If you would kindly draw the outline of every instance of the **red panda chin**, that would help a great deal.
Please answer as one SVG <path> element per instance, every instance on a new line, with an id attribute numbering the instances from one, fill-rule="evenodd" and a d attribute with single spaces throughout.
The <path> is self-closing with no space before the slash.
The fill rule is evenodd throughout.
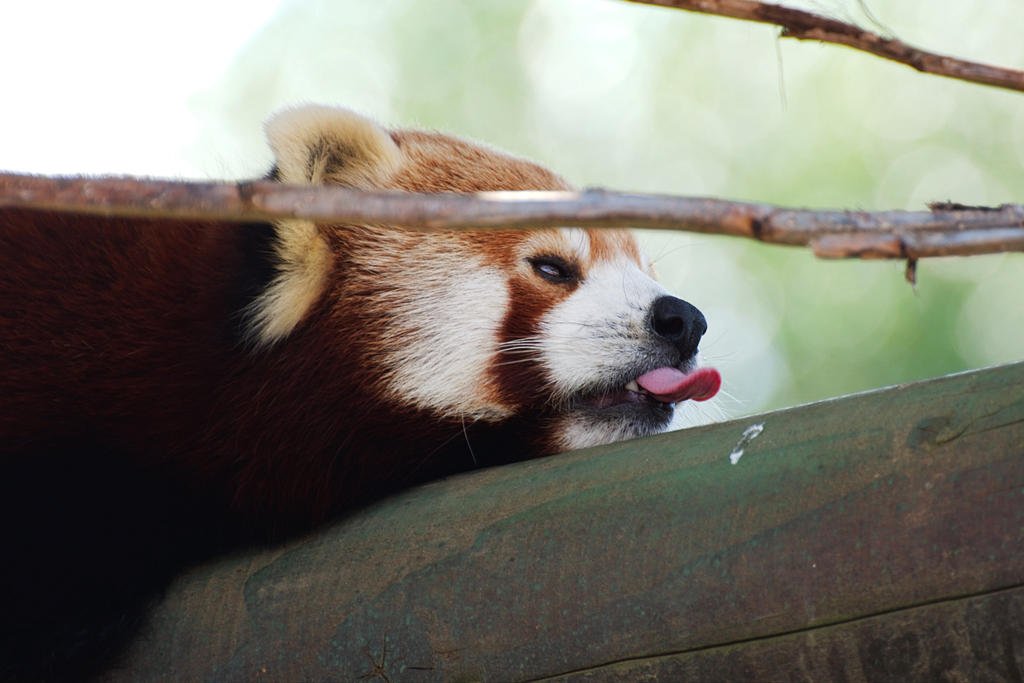
<path id="1" fill-rule="evenodd" d="M 618 427 L 617 432 L 621 434 L 620 439 L 646 436 L 660 432 L 667 428 L 674 415 L 674 404 L 660 402 L 652 398 L 648 394 L 623 390 L 619 392 L 604 394 L 583 403 L 574 411 L 577 418 L 584 418 L 597 424 L 610 423 Z M 629 432 L 620 428 L 625 424 L 629 424 L 632 428 Z"/>

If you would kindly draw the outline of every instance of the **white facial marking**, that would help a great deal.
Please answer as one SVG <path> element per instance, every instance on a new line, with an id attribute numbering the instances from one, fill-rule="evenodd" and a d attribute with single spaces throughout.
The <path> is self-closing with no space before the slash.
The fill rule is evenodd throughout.
<path id="1" fill-rule="evenodd" d="M 582 416 L 570 415 L 562 419 L 556 428 L 560 448 L 565 451 L 580 449 L 635 438 L 638 434 L 635 426 L 628 422 L 593 421 Z"/>
<path id="2" fill-rule="evenodd" d="M 583 282 L 568 298 L 552 308 L 540 323 L 542 346 L 542 361 L 555 388 L 556 399 L 565 397 L 618 375 L 641 351 L 641 342 L 647 335 L 649 308 L 654 299 L 666 294 L 665 290 L 629 260 L 622 258 L 613 262 L 598 263 L 588 271 Z"/>
<path id="3" fill-rule="evenodd" d="M 585 231 L 578 228 L 566 228 L 561 231 L 576 257 L 579 263 L 588 263 L 590 259 L 590 235 Z"/>
<path id="4" fill-rule="evenodd" d="M 509 297 L 505 273 L 490 267 L 464 253 L 450 253 L 441 257 L 435 252 L 420 259 L 410 255 L 407 262 L 420 264 L 403 269 L 399 278 L 405 285 L 388 291 L 382 302 L 391 317 L 390 332 L 382 347 L 388 350 L 382 366 L 391 369 L 387 377 L 388 388 L 395 397 L 416 407 L 433 410 L 445 416 L 474 420 L 496 421 L 510 416 L 514 408 L 500 404 L 491 396 L 492 388 L 487 373 L 498 347 L 498 332 L 506 312 Z"/>

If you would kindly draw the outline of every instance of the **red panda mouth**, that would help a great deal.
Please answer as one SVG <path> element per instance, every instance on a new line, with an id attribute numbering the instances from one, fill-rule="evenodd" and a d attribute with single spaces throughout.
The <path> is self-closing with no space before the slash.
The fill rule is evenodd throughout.
<path id="1" fill-rule="evenodd" d="M 673 367 L 660 367 L 643 374 L 628 383 L 621 389 L 600 394 L 592 399 L 591 404 L 597 408 L 605 408 L 617 405 L 652 401 L 663 404 L 673 404 L 684 400 L 705 401 L 716 395 L 721 385 L 721 378 L 719 372 L 713 368 L 701 368 L 686 372 Z"/>

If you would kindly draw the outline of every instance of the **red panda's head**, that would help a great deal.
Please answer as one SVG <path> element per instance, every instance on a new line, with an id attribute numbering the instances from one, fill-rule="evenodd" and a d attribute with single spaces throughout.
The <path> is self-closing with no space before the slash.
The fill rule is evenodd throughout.
<path id="1" fill-rule="evenodd" d="M 428 233 L 366 225 L 321 225 L 288 219 L 276 225 L 277 277 L 249 308 L 248 331 L 254 346 L 275 348 L 309 328 L 336 339 L 337 353 L 357 363 L 356 391 L 393 411 L 399 424 L 404 411 L 421 411 L 440 422 L 482 426 L 526 419 L 537 447 L 550 453 L 660 432 L 668 426 L 676 401 L 709 399 L 720 386 L 716 371 L 696 368 L 697 345 L 707 326 L 699 310 L 667 293 L 651 276 L 651 267 L 629 232 L 617 230 L 550 229 Z M 483 146 L 434 132 L 384 129 L 349 110 L 310 106 L 282 112 L 266 128 L 276 158 L 275 177 L 286 183 L 329 184 L 419 192 L 476 192 L 514 190 L 572 190 L 571 186 L 547 169 Z"/>

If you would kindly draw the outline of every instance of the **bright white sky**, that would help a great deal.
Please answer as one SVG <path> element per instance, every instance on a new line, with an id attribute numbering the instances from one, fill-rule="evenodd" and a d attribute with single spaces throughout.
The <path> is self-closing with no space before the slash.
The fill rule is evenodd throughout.
<path id="1" fill-rule="evenodd" d="M 0 110 L 0 170 L 47 173 L 128 173 L 182 176 L 199 176 L 182 151 L 195 137 L 197 125 L 188 103 L 192 95 L 212 85 L 221 75 L 240 46 L 272 16 L 280 0 L 179 0 L 173 3 L 154 3 L 135 0 L 68 0 L 10 1 L 0 4 L 0 63 L 4 64 L 4 104 Z"/>

